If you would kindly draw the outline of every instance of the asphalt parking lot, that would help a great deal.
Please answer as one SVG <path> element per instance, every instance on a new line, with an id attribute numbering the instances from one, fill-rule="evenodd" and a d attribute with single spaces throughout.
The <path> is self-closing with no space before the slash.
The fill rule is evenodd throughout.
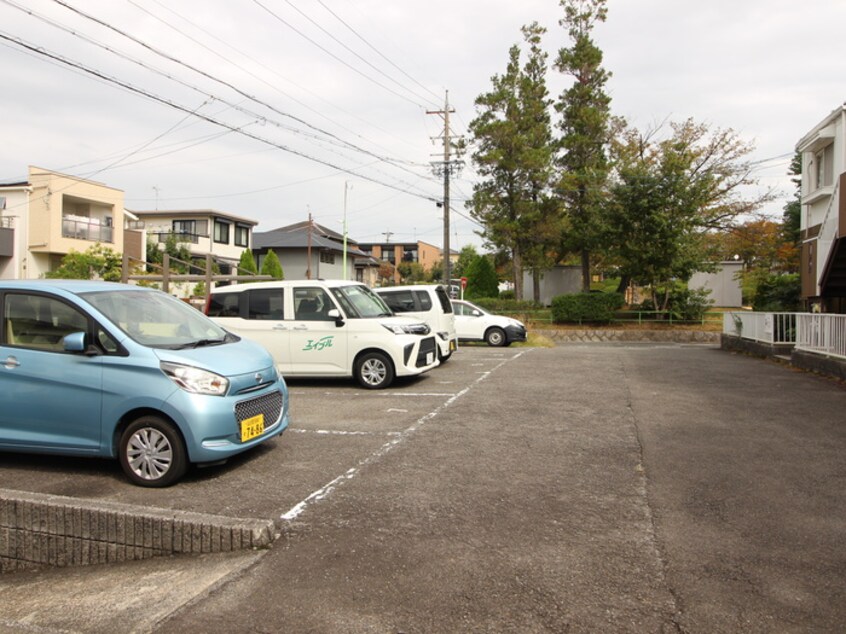
<path id="1" fill-rule="evenodd" d="M 4 575 L 0 580 L 0 631 L 415 632 L 562 632 L 566 631 L 679 632 L 841 631 L 846 625 L 846 559 L 842 547 L 846 533 L 846 391 L 840 384 L 771 363 L 700 345 L 563 345 L 553 349 L 464 347 L 443 367 L 382 392 L 368 392 L 347 381 L 291 381 L 292 425 L 282 437 L 228 465 L 192 471 L 184 482 L 163 491 L 132 487 L 111 462 L 0 455 L 0 487 L 245 518 L 274 518 L 281 535 L 270 550 Z"/>

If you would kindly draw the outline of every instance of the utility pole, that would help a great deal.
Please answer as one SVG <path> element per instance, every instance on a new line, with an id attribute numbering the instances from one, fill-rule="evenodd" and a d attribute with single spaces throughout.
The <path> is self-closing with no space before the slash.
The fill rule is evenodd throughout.
<path id="1" fill-rule="evenodd" d="M 436 114 L 442 117 L 444 121 L 444 131 L 442 137 L 434 137 L 433 140 L 442 139 L 443 145 L 443 162 L 432 162 L 433 173 L 437 176 L 442 175 L 444 180 L 444 189 L 442 207 L 444 211 L 443 250 L 443 280 L 445 285 L 449 290 L 451 265 L 450 256 L 450 242 L 449 238 L 450 222 L 450 176 L 453 172 L 457 173 L 463 166 L 463 162 L 459 160 L 453 160 L 450 155 L 453 148 L 452 134 L 448 115 L 456 111 L 449 106 L 448 91 L 446 91 L 444 109 L 436 111 L 427 111 L 427 114 Z"/>
<path id="2" fill-rule="evenodd" d="M 308 232 L 307 241 L 307 267 L 306 276 L 308 280 L 311 280 L 311 271 L 312 249 L 312 216 L 309 210 L 308 217 L 308 226 L 307 228 Z"/>
<path id="3" fill-rule="evenodd" d="M 386 232 L 382 232 L 382 235 L 384 235 L 386 240 L 386 243 L 390 243 L 390 238 L 393 234 L 395 232 L 387 231 Z"/>
<path id="4" fill-rule="evenodd" d="M 348 233 L 347 226 L 347 192 L 350 187 L 348 181 L 345 181 L 344 188 L 343 226 L 343 279 L 347 281 L 347 239 L 348 241 L 347 234 Z"/>

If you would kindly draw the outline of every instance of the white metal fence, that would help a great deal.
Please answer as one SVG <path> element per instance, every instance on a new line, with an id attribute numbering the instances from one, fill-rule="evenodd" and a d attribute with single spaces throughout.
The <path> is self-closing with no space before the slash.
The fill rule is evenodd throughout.
<path id="1" fill-rule="evenodd" d="M 737 312 L 725 312 L 723 319 L 723 333 L 732 334 L 747 339 L 773 344 L 790 344 L 795 343 L 797 318 L 801 315 L 796 313 L 771 313 L 741 311 Z"/>
<path id="2" fill-rule="evenodd" d="M 796 338 L 796 349 L 825 354 L 831 356 L 846 359 L 846 315 L 824 314 L 802 314 L 797 322 L 798 328 Z"/>
<path id="3" fill-rule="evenodd" d="M 846 315 L 803 313 L 771 313 L 739 311 L 724 313 L 723 324 L 723 332 L 746 339 L 772 344 L 793 344 L 796 349 L 846 359 Z"/>

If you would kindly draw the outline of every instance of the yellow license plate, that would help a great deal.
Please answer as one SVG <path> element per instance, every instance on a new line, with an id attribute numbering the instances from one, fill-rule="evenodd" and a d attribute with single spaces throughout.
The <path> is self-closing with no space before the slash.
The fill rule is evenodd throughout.
<path id="1" fill-rule="evenodd" d="M 261 435 L 264 431 L 264 417 L 263 413 L 258 415 L 244 420 L 240 422 L 241 430 L 241 442 L 245 442 Z"/>
<path id="2" fill-rule="evenodd" d="M 450 351 L 454 351 L 457 349 L 456 340 L 453 339 L 449 341 L 449 347 Z"/>

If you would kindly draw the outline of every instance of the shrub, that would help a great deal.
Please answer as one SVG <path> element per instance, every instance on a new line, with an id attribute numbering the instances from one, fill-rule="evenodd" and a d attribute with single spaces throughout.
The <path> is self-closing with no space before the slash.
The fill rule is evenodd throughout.
<path id="1" fill-rule="evenodd" d="M 759 282 L 753 305 L 754 311 L 769 312 L 790 312 L 801 310 L 801 283 L 799 274 L 769 274 Z"/>
<path id="2" fill-rule="evenodd" d="M 552 301 L 552 319 L 554 323 L 610 323 L 614 317 L 615 311 L 619 310 L 624 304 L 624 296 L 618 293 L 580 293 L 555 296 Z"/>
<path id="3" fill-rule="evenodd" d="M 711 291 L 707 289 L 689 289 L 685 287 L 675 287 L 670 294 L 669 311 L 673 320 L 686 321 L 700 321 L 704 318 L 706 311 L 714 302 L 707 297 Z"/>

